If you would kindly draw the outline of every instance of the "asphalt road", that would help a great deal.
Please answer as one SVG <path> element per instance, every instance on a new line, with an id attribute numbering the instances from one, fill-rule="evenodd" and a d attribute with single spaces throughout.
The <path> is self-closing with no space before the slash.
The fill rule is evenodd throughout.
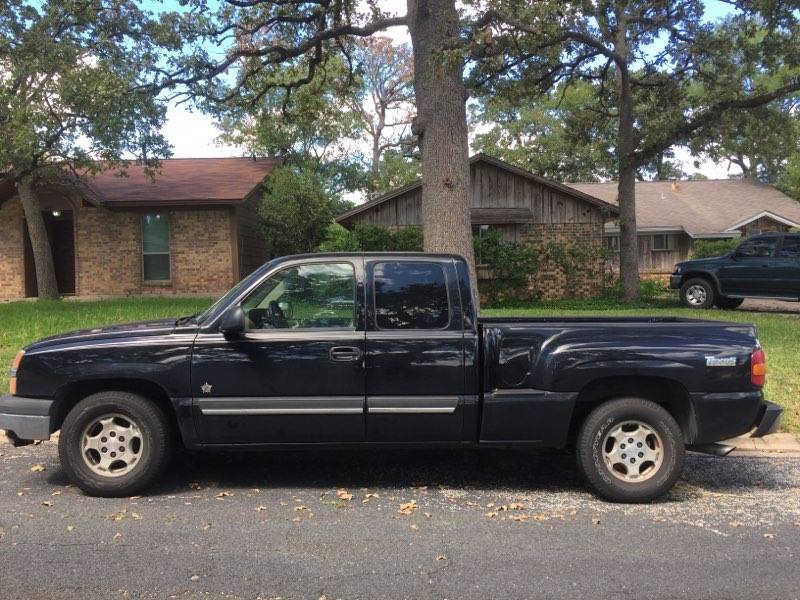
<path id="1" fill-rule="evenodd" d="M 607 598 L 798 598 L 800 594 L 800 457 L 689 457 L 683 481 L 664 501 L 644 506 L 611 505 L 597 500 L 586 491 L 574 469 L 572 456 L 564 453 L 385 451 L 366 451 L 180 456 L 159 489 L 144 497 L 114 500 L 87 498 L 66 481 L 52 443 L 19 449 L 0 444 L 0 596 L 3 600 L 49 598 L 359 598 Z"/>

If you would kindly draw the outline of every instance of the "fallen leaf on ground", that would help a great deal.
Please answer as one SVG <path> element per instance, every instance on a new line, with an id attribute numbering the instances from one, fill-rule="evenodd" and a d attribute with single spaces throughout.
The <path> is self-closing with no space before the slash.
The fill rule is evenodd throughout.
<path id="1" fill-rule="evenodd" d="M 428 512 L 424 512 L 426 513 L 423 513 L 426 518 L 431 518 L 432 516 L 432 514 Z"/>
<path id="2" fill-rule="evenodd" d="M 30 469 L 33 472 L 44 472 L 46 469 L 44 465 L 38 463 L 33 465 Z"/>
<path id="3" fill-rule="evenodd" d="M 354 496 L 345 489 L 340 489 L 337 491 L 337 495 L 339 499 L 347 501 L 351 500 Z"/>
<path id="4" fill-rule="evenodd" d="M 362 502 L 363 503 L 368 503 L 371 499 L 379 497 L 377 493 L 368 493 L 364 495 Z"/>
<path id="5" fill-rule="evenodd" d="M 142 517 L 137 513 L 136 512 L 132 512 L 131 514 L 131 518 L 135 520 L 141 520 Z"/>
<path id="6" fill-rule="evenodd" d="M 508 507 L 509 510 L 523 510 L 525 509 L 525 505 L 521 503 L 510 503 Z"/>
<path id="7" fill-rule="evenodd" d="M 212 524 L 211 523 L 207 523 L 200 527 L 204 530 L 207 530 L 211 528 L 212 526 Z"/>
<path id="8" fill-rule="evenodd" d="M 301 520 L 301 518 L 299 516 L 294 518 L 291 520 L 294 522 L 300 522 Z"/>
<path id="9" fill-rule="evenodd" d="M 420 528 L 415 524 L 411 524 L 410 527 L 413 531 L 416 531 Z"/>
<path id="10" fill-rule="evenodd" d="M 43 507 L 52 507 L 53 505 L 53 503 L 49 501 L 43 501 L 42 504 Z"/>
<path id="11" fill-rule="evenodd" d="M 413 511 L 418 509 L 418 505 L 417 505 L 415 500 L 411 500 L 410 502 L 404 503 L 400 505 L 398 512 L 403 515 L 412 515 Z"/>
<path id="12" fill-rule="evenodd" d="M 299 505 L 294 507 L 294 511 L 296 511 L 296 512 L 308 510 L 306 506 L 302 505 Z"/>
<path id="13" fill-rule="evenodd" d="M 262 505 L 255 507 L 255 509 L 258 513 L 259 512 L 267 510 L 267 507 Z"/>
<path id="14" fill-rule="evenodd" d="M 661 516 L 655 516 L 653 517 L 652 517 L 651 521 L 657 523 L 666 521 L 666 518 Z"/>
<path id="15" fill-rule="evenodd" d="M 484 516 L 488 517 L 489 518 L 495 518 L 493 517 L 497 516 L 497 512 L 493 511 L 488 511 L 490 512 L 486 512 Z"/>
<path id="16" fill-rule="evenodd" d="M 118 540 L 118 539 L 122 538 L 122 534 L 118 532 L 114 534 L 113 538 L 114 540 Z"/>
<path id="17" fill-rule="evenodd" d="M 766 533 L 762 535 L 764 536 L 763 537 L 767 539 L 773 539 L 777 536 L 773 533 Z"/>
<path id="18" fill-rule="evenodd" d="M 225 491 L 220 491 L 216 496 L 216 498 L 220 499 L 222 498 L 234 496 L 235 495 L 231 492 Z"/>
<path id="19" fill-rule="evenodd" d="M 443 561 L 447 559 L 448 558 L 444 555 L 437 555 L 435 560 L 438 561 Z"/>
<path id="20" fill-rule="evenodd" d="M 200 578 L 200 576 L 198 575 L 192 575 L 189 579 L 194 582 L 199 580 Z"/>
<path id="21" fill-rule="evenodd" d="M 52 492 L 51 496 L 60 496 L 62 493 L 63 492 L 59 490 Z"/>
<path id="22" fill-rule="evenodd" d="M 735 528 L 739 528 L 743 526 L 743 523 L 737 522 L 730 522 L 729 525 L 730 527 Z"/>
<path id="23" fill-rule="evenodd" d="M 66 528 L 68 532 L 73 532 L 75 529 L 76 528 L 72 525 L 68 525 Z"/>
<path id="24" fill-rule="evenodd" d="M 593 518 L 592 516 L 591 522 L 596 525 L 601 523 L 601 520 L 599 516 L 594 516 Z"/>

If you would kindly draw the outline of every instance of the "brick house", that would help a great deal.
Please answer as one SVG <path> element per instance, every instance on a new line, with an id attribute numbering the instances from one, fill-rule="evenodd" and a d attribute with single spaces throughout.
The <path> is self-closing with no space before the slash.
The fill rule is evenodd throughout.
<path id="1" fill-rule="evenodd" d="M 751 180 L 717 180 L 663 181 L 644 182 L 637 181 L 635 185 L 639 263 L 641 272 L 646 275 L 661 276 L 672 272 L 675 263 L 689 259 L 695 241 L 747 237 L 764 232 L 785 231 L 800 226 L 800 203 L 770 185 Z M 569 184 L 569 186 L 617 205 L 617 182 Z M 605 227 L 604 238 L 607 249 L 619 251 L 619 227 L 617 222 L 608 222 Z"/>
<path id="2" fill-rule="evenodd" d="M 71 187 L 47 187 L 37 190 L 53 252 L 59 291 L 64 295 L 91 297 L 138 295 L 218 295 L 266 260 L 266 249 L 255 229 L 255 211 L 262 183 L 277 163 L 273 160 L 253 160 L 249 158 L 225 158 L 221 159 L 164 159 L 154 181 L 149 179 L 141 166 L 133 164 L 127 168 L 127 178 L 108 170 Z M 34 265 L 21 204 L 12 186 L 0 187 L 0 301 L 33 297 L 37 294 Z"/>
<path id="3" fill-rule="evenodd" d="M 538 176 L 488 155 L 479 154 L 471 157 L 471 219 L 474 235 L 479 236 L 489 229 L 498 229 L 504 239 L 529 244 L 541 250 L 539 271 L 530 286 L 531 294 L 546 299 L 574 296 L 586 298 L 596 296 L 602 289 L 604 272 L 602 259 L 585 261 L 576 271 L 567 272 L 548 255 L 546 249 L 551 244 L 571 245 L 582 244 L 598 248 L 603 246 L 604 223 L 619 214 L 616 206 L 587 193 Z M 364 223 L 396 228 L 421 225 L 421 182 L 417 181 L 370 200 L 339 216 L 336 222 L 348 228 Z M 478 258 L 478 278 L 487 278 L 491 275 Z"/>

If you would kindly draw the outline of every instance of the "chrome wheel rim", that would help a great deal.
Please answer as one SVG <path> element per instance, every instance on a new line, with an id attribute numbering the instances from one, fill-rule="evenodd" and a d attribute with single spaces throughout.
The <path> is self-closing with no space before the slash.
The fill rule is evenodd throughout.
<path id="1" fill-rule="evenodd" d="M 141 459 L 144 449 L 144 439 L 139 426 L 133 419 L 125 415 L 114 413 L 104 415 L 95 419 L 85 428 L 81 437 L 81 452 L 84 462 L 92 472 L 104 477 L 117 477 L 125 475 L 135 468 Z"/>
<path id="2" fill-rule="evenodd" d="M 693 306 L 697 306 L 701 305 L 705 303 L 707 299 L 707 293 L 705 288 L 701 285 L 691 285 L 686 291 L 686 298 L 688 303 Z"/>
<path id="3" fill-rule="evenodd" d="M 620 423 L 606 435 L 603 446 L 603 456 L 605 464 L 610 473 L 618 479 L 627 483 L 639 483 L 647 480 L 654 476 L 659 470 L 663 461 L 663 443 L 657 432 L 647 424 L 636 420 L 631 420 Z"/>

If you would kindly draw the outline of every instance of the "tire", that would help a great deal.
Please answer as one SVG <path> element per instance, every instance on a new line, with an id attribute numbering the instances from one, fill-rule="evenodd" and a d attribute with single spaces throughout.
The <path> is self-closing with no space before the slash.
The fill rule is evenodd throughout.
<path id="1" fill-rule="evenodd" d="M 80 401 L 67 415 L 62 426 L 59 442 L 59 455 L 61 464 L 72 481 L 88 495 L 107 497 L 133 496 L 149 486 L 162 472 L 167 465 L 173 450 L 173 435 L 168 417 L 151 400 L 133 393 L 110 391 L 93 394 Z"/>
<path id="2" fill-rule="evenodd" d="M 743 303 L 744 299 L 742 298 L 737 298 L 719 297 L 716 301 L 716 305 L 719 309 L 726 310 L 733 310 L 739 307 Z"/>
<path id="3" fill-rule="evenodd" d="M 686 307 L 691 308 L 706 309 L 710 308 L 714 305 L 716 297 L 716 293 L 711 282 L 704 278 L 693 278 L 688 280 L 681 286 L 680 293 L 680 299 L 682 304 Z"/>
<path id="4" fill-rule="evenodd" d="M 602 404 L 590 413 L 581 427 L 577 441 L 577 456 L 579 468 L 597 494 L 610 501 L 628 503 L 645 503 L 660 497 L 671 489 L 681 473 L 685 452 L 681 430 L 674 418 L 661 406 L 648 400 L 637 398 L 620 398 Z M 624 453 L 623 443 L 628 446 L 630 439 L 634 439 L 636 458 L 629 458 L 629 453 Z M 649 447 L 640 451 L 639 439 Z M 640 461 L 629 470 L 628 461 Z M 620 441 L 620 435 L 614 436 L 614 432 L 622 432 L 624 442 Z M 639 423 L 639 428 L 632 430 L 633 422 Z M 653 446 L 657 447 L 661 452 L 654 452 Z M 649 430 L 653 435 L 643 436 Z M 608 439 L 612 440 L 610 453 Z"/>

